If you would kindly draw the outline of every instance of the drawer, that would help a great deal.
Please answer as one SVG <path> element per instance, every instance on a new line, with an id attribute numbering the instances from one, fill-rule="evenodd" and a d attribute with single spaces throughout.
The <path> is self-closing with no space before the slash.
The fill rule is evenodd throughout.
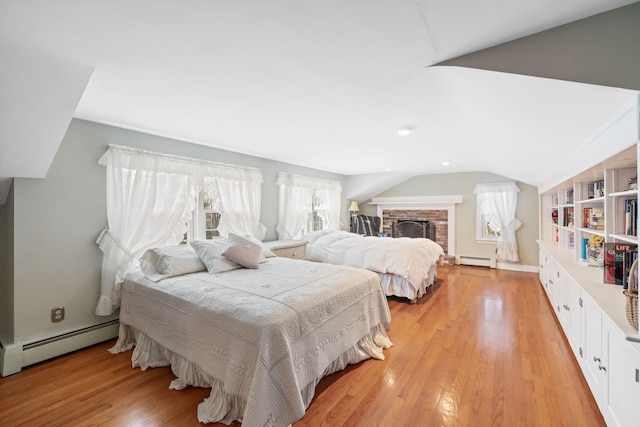
<path id="1" fill-rule="evenodd" d="M 306 249 L 306 245 L 301 245 L 299 246 L 275 249 L 271 250 L 279 257 L 284 257 L 294 259 L 306 259 L 307 257 Z"/>

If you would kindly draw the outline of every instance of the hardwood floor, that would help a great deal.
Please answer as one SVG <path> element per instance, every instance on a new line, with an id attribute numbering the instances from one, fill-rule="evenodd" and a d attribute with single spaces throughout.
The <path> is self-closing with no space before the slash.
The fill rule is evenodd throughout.
<path id="1" fill-rule="evenodd" d="M 295 426 L 605 426 L 602 417 L 547 301 L 536 274 L 471 267 L 442 266 L 434 289 L 414 305 L 400 299 L 389 299 L 393 322 L 388 333 L 395 345 L 385 351 L 386 360 L 367 360 L 323 379 L 317 387 L 316 396 L 302 419 Z M 25 369 L 21 373 L 0 379 L 0 426 L 182 426 L 199 425 L 196 416 L 197 404 L 208 396 L 209 389 L 190 388 L 182 391 L 168 390 L 169 382 L 174 378 L 168 367 L 145 370 L 131 369 L 130 352 L 114 355 L 106 351 L 115 341 L 111 341 Z"/>

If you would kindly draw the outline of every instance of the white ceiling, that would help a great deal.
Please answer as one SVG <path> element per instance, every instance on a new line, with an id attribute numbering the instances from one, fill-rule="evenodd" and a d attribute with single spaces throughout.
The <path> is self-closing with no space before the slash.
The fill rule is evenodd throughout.
<path id="1" fill-rule="evenodd" d="M 605 122 L 633 98 L 636 91 L 456 67 L 431 66 L 436 63 L 632 3 L 625 0 L 489 0 L 378 0 L 374 1 L 228 0 L 36 1 L 0 0 L 0 129 L 0 177 L 44 177 L 72 116 L 84 119 L 348 175 L 387 173 L 391 176 L 473 171 L 491 172 L 537 186 L 555 166 L 545 151 L 553 149 L 559 162 L 576 149 Z M 410 136 L 400 137 L 396 131 L 407 126 L 415 129 Z M 445 168 L 441 164 L 445 159 L 454 162 Z"/>

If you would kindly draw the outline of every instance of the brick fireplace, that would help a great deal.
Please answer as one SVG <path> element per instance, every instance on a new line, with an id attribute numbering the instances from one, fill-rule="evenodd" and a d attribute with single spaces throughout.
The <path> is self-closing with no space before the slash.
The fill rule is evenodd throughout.
<path id="1" fill-rule="evenodd" d="M 398 222 L 409 221 L 420 223 L 427 221 L 435 225 L 435 239 L 431 239 L 442 246 L 445 252 L 448 253 L 448 210 L 389 210 L 383 209 L 382 217 L 382 224 L 383 232 L 387 233 L 389 236 L 393 236 L 393 225 L 396 224 L 396 229 Z M 423 236 L 414 236 L 418 238 Z"/>
<path id="2" fill-rule="evenodd" d="M 377 205 L 377 216 L 381 217 L 383 231 L 390 236 L 392 235 L 392 226 L 395 221 L 413 220 L 417 222 L 429 221 L 435 225 L 435 241 L 442 246 L 448 256 L 455 256 L 455 205 L 462 202 L 462 195 L 453 195 L 449 196 L 392 197 L 383 197 L 373 198 L 369 204 Z"/>

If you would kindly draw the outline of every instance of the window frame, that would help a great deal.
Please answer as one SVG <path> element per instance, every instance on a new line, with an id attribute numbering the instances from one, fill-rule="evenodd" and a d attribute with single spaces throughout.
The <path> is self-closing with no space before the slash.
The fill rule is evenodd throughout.
<path id="1" fill-rule="evenodd" d="M 476 242 L 481 243 L 497 244 L 500 238 L 500 231 L 492 230 L 487 221 L 484 216 L 481 209 L 476 196 Z M 491 230 L 495 233 L 495 235 L 487 234 L 487 229 Z"/>

